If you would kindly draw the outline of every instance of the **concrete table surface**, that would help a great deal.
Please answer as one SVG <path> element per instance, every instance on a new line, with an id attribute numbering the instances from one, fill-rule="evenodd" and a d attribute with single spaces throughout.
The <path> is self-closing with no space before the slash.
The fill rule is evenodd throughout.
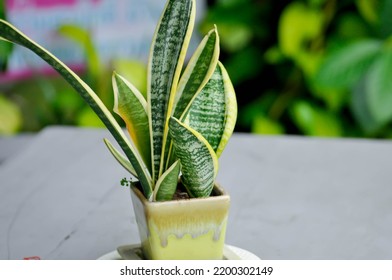
<path id="1" fill-rule="evenodd" d="M 392 259 L 392 142 L 377 140 L 341 139 L 326 139 L 289 136 L 269 137 L 244 134 L 234 134 L 220 160 L 220 167 L 217 181 L 227 189 L 231 196 L 231 206 L 227 232 L 227 243 L 250 251 L 263 259 L 277 260 L 348 259 Z M 0 167 L 0 259 L 20 259 L 31 256 L 39 256 L 43 259 L 96 259 L 122 245 L 139 242 L 129 191 L 120 185 L 120 180 L 130 175 L 114 160 L 106 148 L 101 138 L 112 138 L 107 130 L 64 127 L 49 127 L 28 141 L 11 141 L 18 147 L 13 149 L 9 139 L 0 141 L 0 153 L 3 157 Z"/>

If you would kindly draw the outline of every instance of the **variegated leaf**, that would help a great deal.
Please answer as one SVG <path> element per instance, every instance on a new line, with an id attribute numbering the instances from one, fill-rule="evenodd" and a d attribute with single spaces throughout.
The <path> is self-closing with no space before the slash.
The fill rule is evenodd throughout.
<path id="1" fill-rule="evenodd" d="M 219 56 L 219 36 L 216 27 L 206 35 L 192 56 L 180 79 L 175 99 L 173 116 L 178 119 L 183 119 L 192 101 L 207 83 L 215 70 Z"/>
<path id="2" fill-rule="evenodd" d="M 121 165 L 129 172 L 134 176 L 137 178 L 138 177 L 136 172 L 131 163 L 114 147 L 108 139 L 104 138 L 104 142 L 111 153 L 118 162 Z"/>
<path id="3" fill-rule="evenodd" d="M 182 181 L 190 196 L 195 197 L 207 197 L 211 194 L 214 184 L 218 169 L 218 160 L 215 153 L 204 137 L 200 133 L 185 125 L 175 118 L 171 117 L 169 124 L 169 131 L 172 138 L 175 154 L 181 163 Z"/>
<path id="4" fill-rule="evenodd" d="M 142 185 L 145 196 L 150 200 L 152 197 L 152 184 L 150 175 L 146 169 L 142 160 L 139 154 L 133 147 L 112 115 L 92 89 L 83 81 L 75 73 L 48 51 L 33 41 L 12 25 L 5 21 L 0 19 L 0 39 L 21 45 L 31 50 L 53 67 L 72 86 L 90 106 L 106 126 L 118 143 L 134 167 L 138 175 L 138 177 Z"/>
<path id="5" fill-rule="evenodd" d="M 192 102 L 186 122 L 194 129 L 203 135 L 214 150 L 215 152 L 218 147 L 221 140 L 224 129 L 225 121 L 225 109 L 226 111 L 225 98 L 224 85 L 222 77 L 222 73 L 220 67 L 218 66 L 211 78 L 193 102 Z"/>
<path id="6" fill-rule="evenodd" d="M 235 91 L 233 85 L 229 76 L 227 72 L 222 63 L 218 62 L 218 66 L 220 67 L 224 86 L 226 108 L 225 113 L 225 121 L 224 130 L 220 142 L 216 151 L 217 156 L 220 157 L 234 131 L 237 118 L 238 111 L 237 102 Z"/>
<path id="7" fill-rule="evenodd" d="M 195 0 L 168 0 L 154 35 L 148 63 L 148 88 L 147 97 L 149 105 L 150 134 L 151 138 L 153 158 L 153 181 L 155 182 L 163 171 L 163 167 L 161 163 L 162 154 L 166 153 L 164 148 L 167 134 L 167 122 L 172 110 L 171 105 L 173 101 L 179 78 L 193 29 L 195 16 Z"/>
<path id="8" fill-rule="evenodd" d="M 115 73 L 114 73 L 112 78 L 114 94 L 114 112 L 121 116 L 125 123 L 132 140 L 142 157 L 150 172 L 151 172 L 151 156 L 150 135 L 147 111 L 147 103 L 142 95 L 137 88 L 121 76 Z"/>
<path id="9" fill-rule="evenodd" d="M 156 186 L 154 190 L 154 200 L 157 201 L 164 201 L 171 200 L 177 188 L 179 175 L 180 171 L 180 162 L 178 159 L 176 162 L 161 175 L 156 184 Z"/>
<path id="10" fill-rule="evenodd" d="M 224 149 L 234 129 L 237 113 L 237 104 L 234 89 L 227 73 L 222 63 L 218 62 L 217 66 L 213 75 L 201 92 L 192 103 L 186 121 L 191 127 L 203 135 L 212 147 L 219 157 Z"/>

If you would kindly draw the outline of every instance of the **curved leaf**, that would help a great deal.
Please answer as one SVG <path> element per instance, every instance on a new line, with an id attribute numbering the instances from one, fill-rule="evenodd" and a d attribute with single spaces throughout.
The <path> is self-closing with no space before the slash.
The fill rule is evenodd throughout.
<path id="1" fill-rule="evenodd" d="M 218 147 L 223 133 L 225 123 L 225 113 L 226 107 L 225 100 L 224 81 L 223 83 L 221 68 L 218 66 L 206 85 L 191 104 L 188 116 L 186 122 L 191 127 L 200 133 L 206 139 L 215 152 Z"/>
<path id="2" fill-rule="evenodd" d="M 195 17 L 195 0 L 168 0 L 155 32 L 149 58 L 148 67 L 148 74 L 147 99 L 149 106 L 148 110 L 150 125 L 150 133 L 153 157 L 153 182 L 155 182 L 164 169 L 160 166 L 162 154 L 166 154 L 163 148 L 166 144 L 167 126 L 168 117 L 171 113 L 171 106 L 168 104 L 172 104 L 185 57 L 193 29 Z"/>
<path id="3" fill-rule="evenodd" d="M 208 197 L 212 191 L 215 179 L 218 169 L 218 160 L 214 151 L 202 135 L 193 129 L 185 125 L 175 118 L 171 117 L 169 123 L 169 133 L 172 138 L 173 144 L 177 158 L 181 161 L 182 181 L 190 196 L 195 197 Z"/>
<path id="4" fill-rule="evenodd" d="M 108 139 L 104 138 L 104 142 L 111 153 L 120 164 L 129 172 L 134 176 L 137 178 L 138 177 L 136 172 L 131 163 L 124 157 L 121 154 L 111 143 Z"/>
<path id="5" fill-rule="evenodd" d="M 218 157 L 220 156 L 227 144 L 234 130 L 237 118 L 238 111 L 237 106 L 237 102 L 234 88 L 227 72 L 223 65 L 219 62 L 218 62 L 221 72 L 223 81 L 225 97 L 226 110 L 225 111 L 225 124 L 223 133 L 218 148 L 216 149 L 216 153 Z"/>
<path id="6" fill-rule="evenodd" d="M 192 103 L 186 122 L 194 129 L 203 135 L 219 157 L 223 151 L 234 130 L 237 116 L 237 105 L 235 91 L 227 72 L 222 63 L 218 62 L 217 66 L 213 75 L 201 92 Z"/>
<path id="7" fill-rule="evenodd" d="M 381 50 L 381 42 L 377 40 L 367 40 L 356 42 L 342 48 L 330 54 L 322 64 L 318 72 L 315 77 L 315 81 L 318 86 L 329 88 L 343 88 L 352 86 L 365 74 L 369 67 Z"/>
<path id="8" fill-rule="evenodd" d="M 179 175 L 180 171 L 180 162 L 178 159 L 174 164 L 161 175 L 156 184 L 156 186 L 154 192 L 154 200 L 157 201 L 164 201 L 171 200 L 177 188 Z"/>
<path id="9" fill-rule="evenodd" d="M 133 142 L 137 148 L 150 172 L 151 172 L 151 153 L 149 129 L 149 125 L 147 112 L 147 103 L 141 93 L 129 82 L 121 76 L 115 73 L 112 76 L 114 95 L 114 112 L 118 114 L 124 121 Z"/>
<path id="10" fill-rule="evenodd" d="M 375 62 L 371 67 L 367 75 L 366 81 L 366 85 L 365 89 L 367 97 L 367 101 L 369 105 L 370 112 L 378 124 L 382 125 L 391 120 L 392 118 L 392 81 L 391 77 L 392 69 L 392 50 L 387 50 L 379 56 Z"/>
<path id="11" fill-rule="evenodd" d="M 219 36 L 216 27 L 206 35 L 192 56 L 180 79 L 174 103 L 174 110 L 173 117 L 179 119 L 183 119 L 187 112 L 192 101 L 207 83 L 213 74 L 217 64 L 219 56 Z"/>
<path id="12" fill-rule="evenodd" d="M 134 167 L 137 173 L 147 199 L 151 199 L 152 193 L 151 177 L 146 169 L 142 160 L 139 154 L 133 147 L 112 115 L 92 89 L 83 81 L 75 73 L 48 51 L 33 41 L 9 23 L 0 19 L 0 39 L 6 40 L 23 46 L 31 50 L 53 67 L 81 96 L 90 106 L 99 117 L 116 140 Z"/>

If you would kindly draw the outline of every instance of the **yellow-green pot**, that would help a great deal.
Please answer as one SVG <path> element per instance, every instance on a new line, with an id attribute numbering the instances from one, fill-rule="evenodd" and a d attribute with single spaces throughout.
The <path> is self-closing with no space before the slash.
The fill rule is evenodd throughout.
<path id="1" fill-rule="evenodd" d="M 131 187 L 131 195 L 135 214 L 141 240 L 142 251 L 146 259 L 158 260 L 183 259 L 222 259 L 228 215 L 230 203 L 230 196 L 216 183 L 211 197 L 203 198 L 182 199 L 162 202 L 150 202 L 146 199 L 138 188 L 134 186 Z"/>

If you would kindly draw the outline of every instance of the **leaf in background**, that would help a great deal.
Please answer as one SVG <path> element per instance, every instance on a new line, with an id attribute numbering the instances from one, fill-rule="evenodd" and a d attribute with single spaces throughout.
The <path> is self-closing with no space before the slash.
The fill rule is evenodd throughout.
<path id="1" fill-rule="evenodd" d="M 317 37 L 322 30 L 323 16 L 321 12 L 317 10 L 308 8 L 307 6 L 300 2 L 292 2 L 285 8 L 279 20 L 278 34 L 280 50 L 287 56 L 295 59 L 298 54 L 302 52 L 308 41 Z"/>
<path id="2" fill-rule="evenodd" d="M 248 45 L 255 36 L 255 29 L 258 28 L 257 23 L 260 17 L 259 9 L 255 8 L 251 0 L 241 0 L 237 1 L 235 0 L 230 3 L 224 3 L 220 2 L 210 8 L 200 27 L 200 32 L 203 34 L 207 33 L 214 24 L 218 27 L 219 31 L 222 49 L 231 53 L 238 52 Z M 265 32 L 262 27 L 262 32 Z"/>
<path id="3" fill-rule="evenodd" d="M 130 83 L 118 74 L 114 73 L 112 77 L 112 81 L 114 94 L 114 106 L 113 111 L 123 119 L 125 123 L 132 140 L 144 161 L 150 173 L 151 171 L 151 154 L 150 137 L 149 124 L 147 112 L 147 102 L 137 88 Z"/>
<path id="4" fill-rule="evenodd" d="M 229 52 L 236 52 L 242 49 L 249 43 L 253 36 L 253 32 L 247 25 L 241 24 L 236 24 L 222 23 L 218 25 L 222 40 L 222 48 Z"/>
<path id="5" fill-rule="evenodd" d="M 306 101 L 298 101 L 294 103 L 291 109 L 291 113 L 294 121 L 301 131 L 307 135 L 312 136 L 335 137 L 339 137 L 343 135 L 343 127 L 341 123 L 338 118 L 334 115 L 324 110 L 313 105 Z"/>
<path id="6" fill-rule="evenodd" d="M 17 132 L 21 128 L 22 124 L 22 114 L 20 110 L 17 105 L 16 105 L 11 101 L 7 99 L 1 94 L 0 95 L 0 135 L 11 135 Z"/>
<path id="7" fill-rule="evenodd" d="M 84 107 L 79 111 L 77 116 L 76 117 L 76 123 L 78 126 L 87 127 L 92 127 L 101 128 L 105 127 L 105 126 L 100 119 L 96 114 L 96 113 L 89 108 L 88 107 Z"/>
<path id="8" fill-rule="evenodd" d="M 376 24 L 379 20 L 379 7 L 380 1 L 378 0 L 356 0 L 357 7 L 359 12 L 363 17 L 367 21 L 372 24 Z"/>
<path id="9" fill-rule="evenodd" d="M 262 57 L 261 51 L 253 47 L 249 47 L 242 50 L 240 52 L 234 53 L 226 59 L 225 66 L 230 76 L 232 83 L 235 85 L 239 84 L 254 77 L 259 73 L 263 66 L 263 60 L 255 59 L 255 57 Z"/>
<path id="10" fill-rule="evenodd" d="M 167 104 L 174 102 L 174 95 L 177 88 L 178 79 L 180 75 L 187 50 L 193 29 L 195 17 L 195 0 L 169 0 L 166 5 L 154 35 L 149 58 L 147 79 L 148 83 L 147 90 L 148 109 L 148 113 L 150 122 L 150 132 L 153 158 L 152 179 L 154 184 L 163 172 L 164 163 L 161 166 L 161 159 L 167 152 L 165 149 L 165 138 L 167 135 L 167 126 L 168 116 L 172 113 L 165 111 L 171 107 Z"/>
<path id="11" fill-rule="evenodd" d="M 157 182 L 154 191 L 154 200 L 157 201 L 165 201 L 172 200 L 174 194 L 177 188 L 181 165 L 179 160 L 175 161 L 173 165 L 166 170 L 160 177 Z"/>
<path id="12" fill-rule="evenodd" d="M 101 65 L 98 53 L 95 47 L 90 34 L 88 31 L 77 25 L 69 24 L 65 24 L 58 27 L 58 32 L 62 35 L 72 40 L 80 45 L 84 51 L 86 56 L 87 70 L 92 77 L 97 78 L 100 74 L 101 69 Z"/>
<path id="13" fill-rule="evenodd" d="M 113 67 L 117 73 L 118 73 L 137 88 L 143 95 L 146 100 L 147 98 L 147 67 L 145 63 L 136 60 L 120 59 L 115 59 L 113 62 Z"/>
<path id="14" fill-rule="evenodd" d="M 283 126 L 279 123 L 264 116 L 260 114 L 254 117 L 251 128 L 251 133 L 266 135 L 277 135 L 284 134 L 285 130 Z"/>
<path id="15" fill-rule="evenodd" d="M 331 53 L 321 65 L 319 70 L 314 79 L 317 86 L 328 88 L 343 88 L 352 86 L 366 73 L 378 54 L 381 52 L 381 42 L 378 40 L 369 39 L 367 40 L 362 40 L 349 45 Z"/>
<path id="16" fill-rule="evenodd" d="M 392 34 L 392 1 L 388 0 L 383 0 L 381 1 L 380 18 L 380 33 L 383 38 L 387 38 L 391 36 Z"/>
<path id="17" fill-rule="evenodd" d="M 371 37 L 373 32 L 369 26 L 357 13 L 352 12 L 350 13 L 346 13 L 342 16 L 337 19 L 337 28 L 336 32 L 339 39 L 345 40 L 346 45 L 348 40 L 357 40 L 361 38 Z M 330 41 L 334 39 L 335 38 L 331 38 Z"/>
<path id="18" fill-rule="evenodd" d="M 366 93 L 369 106 L 370 112 L 377 122 L 383 124 L 390 121 L 392 118 L 392 50 L 388 49 L 380 55 L 372 66 L 369 70 L 367 77 L 366 84 Z"/>
<path id="19" fill-rule="evenodd" d="M 367 81 L 367 74 L 365 77 L 358 82 L 353 89 L 350 102 L 350 108 L 353 115 L 360 127 L 365 133 L 365 135 L 371 135 L 377 132 L 377 130 L 381 128 L 382 124 L 378 123 L 370 113 L 369 104 L 366 90 L 367 86 L 366 87 Z"/>
<path id="20" fill-rule="evenodd" d="M 169 132 L 173 141 L 176 156 L 180 160 L 182 167 L 182 181 L 184 185 L 191 197 L 207 197 L 210 195 L 213 188 L 218 169 L 218 160 L 216 154 L 206 140 L 199 133 L 187 126 L 181 123 L 175 118 L 171 117 L 169 123 Z"/>
<path id="21" fill-rule="evenodd" d="M 93 110 L 105 125 L 116 140 L 134 167 L 138 175 L 138 178 L 141 183 L 144 193 L 147 199 L 151 199 L 152 195 L 152 187 L 151 176 L 146 170 L 143 161 L 137 151 L 132 146 L 119 125 L 113 116 L 96 94 L 85 82 L 62 62 L 58 60 L 55 56 L 33 41 L 12 25 L 6 21 L 0 20 L 0 39 L 9 41 L 23 46 L 32 51 L 40 57 L 55 69 L 80 95 Z"/>

